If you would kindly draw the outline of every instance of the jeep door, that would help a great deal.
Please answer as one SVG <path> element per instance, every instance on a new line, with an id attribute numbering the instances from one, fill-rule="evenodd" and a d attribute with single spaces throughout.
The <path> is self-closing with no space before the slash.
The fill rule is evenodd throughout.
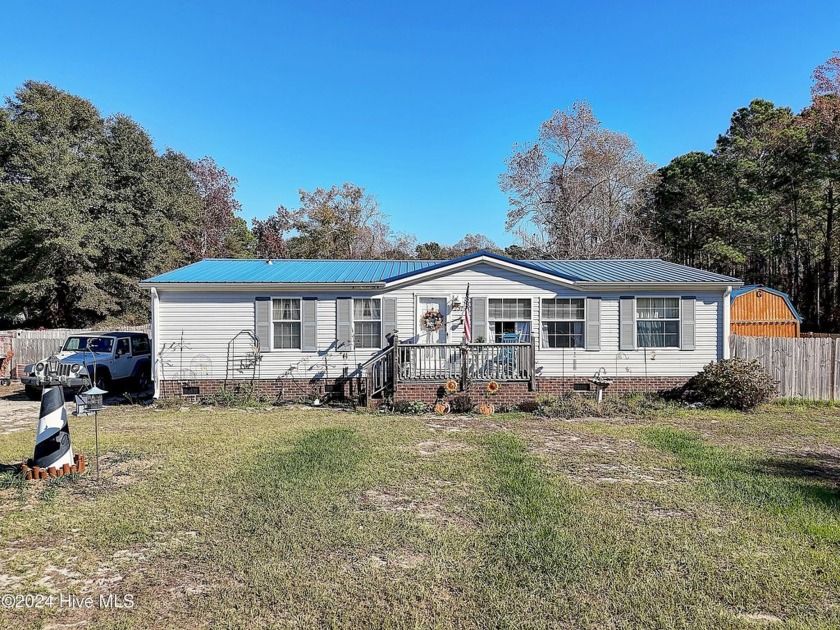
<path id="1" fill-rule="evenodd" d="M 131 377 L 134 363 L 131 358 L 130 340 L 127 338 L 117 338 L 111 373 L 112 379 L 122 379 Z"/>

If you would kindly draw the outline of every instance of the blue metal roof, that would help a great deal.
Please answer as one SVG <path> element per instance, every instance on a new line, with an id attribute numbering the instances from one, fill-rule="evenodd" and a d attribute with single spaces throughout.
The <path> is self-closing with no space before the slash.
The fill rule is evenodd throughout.
<path id="1" fill-rule="evenodd" d="M 658 259 L 592 259 L 588 260 L 537 260 L 528 262 L 567 278 L 589 282 L 624 282 L 628 283 L 655 282 L 696 282 L 741 283 L 738 279 Z"/>
<path id="2" fill-rule="evenodd" d="M 378 260 L 302 260 L 206 259 L 143 281 L 150 284 L 187 283 L 319 283 L 329 284 L 389 282 L 477 258 L 485 257 L 510 263 L 526 269 L 535 270 L 575 282 L 656 283 L 680 282 L 695 283 L 741 283 L 738 279 L 656 259 L 564 260 L 516 260 L 490 252 L 477 252 L 451 260 L 402 260 L 398 261 Z"/>
<path id="3" fill-rule="evenodd" d="M 433 265 L 440 261 L 333 260 L 274 260 L 270 261 L 250 259 L 205 259 L 195 263 L 143 281 L 150 283 L 353 283 L 380 282 L 389 277 L 420 270 Z"/>
<path id="4" fill-rule="evenodd" d="M 760 289 L 769 293 L 777 295 L 783 298 L 794 316 L 802 323 L 802 318 L 793 304 L 788 294 L 778 290 L 759 284 L 753 284 L 749 285 L 745 285 L 731 292 L 730 301 L 741 295 Z"/>

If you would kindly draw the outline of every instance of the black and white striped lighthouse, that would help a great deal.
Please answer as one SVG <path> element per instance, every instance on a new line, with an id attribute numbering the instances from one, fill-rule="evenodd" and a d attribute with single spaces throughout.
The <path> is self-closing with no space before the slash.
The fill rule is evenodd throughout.
<path id="1" fill-rule="evenodd" d="M 66 410 L 64 406 L 64 396 L 62 384 L 53 385 L 45 384 L 42 395 L 33 461 L 33 465 L 46 469 L 53 467 L 60 468 L 65 464 L 74 465 L 74 458 L 70 438 L 69 428 Z"/>

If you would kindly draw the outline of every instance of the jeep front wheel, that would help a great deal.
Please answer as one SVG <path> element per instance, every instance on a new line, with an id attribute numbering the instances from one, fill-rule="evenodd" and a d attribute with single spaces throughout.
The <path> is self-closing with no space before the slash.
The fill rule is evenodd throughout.
<path id="1" fill-rule="evenodd" d="M 111 384 L 110 374 L 105 370 L 96 370 L 96 378 L 94 382 L 93 377 L 89 375 L 89 380 L 98 388 L 107 392 L 111 391 L 110 390 Z"/>

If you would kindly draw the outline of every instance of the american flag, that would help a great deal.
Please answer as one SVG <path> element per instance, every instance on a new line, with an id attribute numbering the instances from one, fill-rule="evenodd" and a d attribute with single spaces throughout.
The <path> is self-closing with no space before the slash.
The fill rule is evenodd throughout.
<path id="1" fill-rule="evenodd" d="M 469 283 L 467 287 L 464 308 L 464 339 L 466 343 L 471 343 L 472 339 L 471 320 L 471 306 L 469 294 Z"/>

